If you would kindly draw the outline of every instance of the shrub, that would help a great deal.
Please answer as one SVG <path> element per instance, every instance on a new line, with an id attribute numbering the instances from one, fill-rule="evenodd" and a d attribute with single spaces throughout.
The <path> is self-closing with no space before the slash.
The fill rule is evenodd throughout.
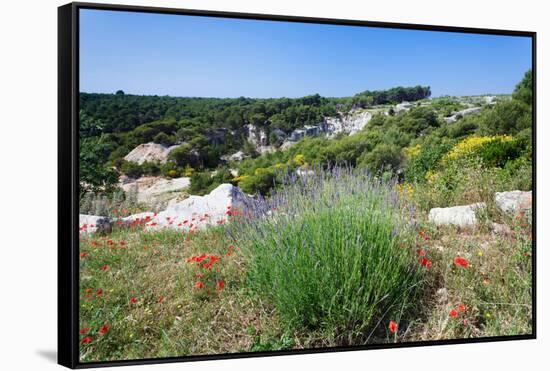
<path id="1" fill-rule="evenodd" d="M 412 182 L 424 180 L 429 170 L 434 169 L 441 158 L 450 148 L 450 144 L 445 142 L 433 143 L 424 145 L 420 150 L 417 155 L 409 157 L 405 169 L 405 179 Z"/>
<path id="2" fill-rule="evenodd" d="M 229 183 L 232 181 L 233 177 L 227 168 L 219 168 L 213 173 L 209 171 L 201 172 L 194 172 L 191 177 L 190 182 L 189 191 L 191 194 L 202 195 L 209 193 L 218 186 L 223 183 Z"/>
<path id="3" fill-rule="evenodd" d="M 131 178 L 138 178 L 143 174 L 143 170 L 140 165 L 134 162 L 130 161 L 124 161 L 121 166 L 121 172 L 125 175 Z"/>
<path id="4" fill-rule="evenodd" d="M 246 193 L 251 194 L 260 194 L 265 195 L 273 188 L 276 183 L 276 170 L 273 168 L 259 168 L 255 170 L 254 175 L 244 177 L 238 182 L 238 186 Z"/>
<path id="5" fill-rule="evenodd" d="M 161 164 L 160 170 L 162 175 L 166 177 L 173 177 L 177 176 L 178 172 L 177 173 L 178 168 L 175 162 L 169 161 L 162 165 Z"/>
<path id="6" fill-rule="evenodd" d="M 141 165 L 141 167 L 143 174 L 152 175 L 158 175 L 160 172 L 160 167 L 158 163 L 147 161 Z"/>
<path id="7" fill-rule="evenodd" d="M 381 173 L 385 171 L 395 171 L 399 169 L 404 158 L 404 156 L 401 150 L 398 146 L 386 144 L 377 145 L 372 152 L 366 152 L 358 158 L 359 165 L 365 166 L 372 171 Z"/>
<path id="8" fill-rule="evenodd" d="M 509 136 L 471 136 L 457 143 L 446 155 L 442 157 L 442 164 L 446 164 L 452 161 L 457 160 L 463 158 L 470 158 L 478 153 L 478 150 L 483 146 L 490 142 L 497 141 L 511 141 L 513 137 Z"/>
<path id="9" fill-rule="evenodd" d="M 401 212 L 397 196 L 392 190 L 393 186 L 373 180 L 367 173 L 336 168 L 326 172 L 317 171 L 315 175 L 301 181 L 288 182 L 265 203 L 260 202 L 254 209 L 272 210 L 264 218 L 244 219 L 239 223 L 231 223 L 232 235 L 242 248 L 247 264 L 249 282 L 252 291 L 270 300 L 280 317 L 283 327 L 289 331 L 321 331 L 332 344 L 348 344 L 354 341 L 366 341 L 369 333 L 384 316 L 396 316 L 405 309 L 421 277 L 411 249 L 404 248 L 404 242 L 413 233 L 408 222 Z"/>
<path id="10" fill-rule="evenodd" d="M 482 159 L 485 166 L 494 167 L 502 167 L 509 161 L 517 159 L 521 155 L 525 148 L 523 147 L 521 142 L 516 140 L 508 140 L 502 137 L 486 143 L 479 147 L 479 148 L 474 155 L 478 155 Z"/>
<path id="11" fill-rule="evenodd" d="M 161 145 L 169 146 L 174 144 L 177 138 L 173 135 L 169 135 L 163 132 L 160 132 L 154 136 L 153 141 L 156 143 L 163 144 Z"/>

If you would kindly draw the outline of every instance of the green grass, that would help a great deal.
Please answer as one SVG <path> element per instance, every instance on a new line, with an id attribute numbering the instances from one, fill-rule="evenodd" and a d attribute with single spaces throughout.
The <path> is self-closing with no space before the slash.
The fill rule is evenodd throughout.
<path id="1" fill-rule="evenodd" d="M 86 332 L 79 337 L 91 341 L 80 345 L 80 358 L 82 362 L 305 348 L 330 346 L 528 334 L 532 332 L 531 214 L 505 215 L 498 213 L 491 196 L 500 183 L 491 183 L 488 178 L 469 179 L 469 193 L 455 191 L 445 203 L 461 199 L 467 202 L 486 201 L 488 207 L 479 224 L 473 228 L 435 227 L 426 221 L 428 206 L 445 196 L 425 184 L 417 184 L 411 189 L 381 182 L 365 174 L 336 171 L 304 182 L 298 179 L 257 207 L 270 211 L 262 217 L 252 219 L 237 215 L 229 225 L 191 234 L 172 231 L 145 231 L 141 228 L 121 229 L 117 227 L 109 236 L 81 235 L 80 284 L 80 328 Z M 488 226 L 491 220 L 506 225 L 510 231 L 506 234 L 493 234 Z M 468 268 L 457 266 L 452 261 L 457 255 L 468 260 Z M 397 331 L 393 334 L 387 329 L 390 319 L 398 323 Z M 419 264 L 420 254 L 432 264 L 428 268 Z M 203 267 L 212 255 L 217 257 L 211 267 Z M 103 334 L 98 332 L 106 324 L 108 328 Z M 191 259 L 204 255 L 202 262 Z M 449 315 L 454 308 L 457 317 Z"/>

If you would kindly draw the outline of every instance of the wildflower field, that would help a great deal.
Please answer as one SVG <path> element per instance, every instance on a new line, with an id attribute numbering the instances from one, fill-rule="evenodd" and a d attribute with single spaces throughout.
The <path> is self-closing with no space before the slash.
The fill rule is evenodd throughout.
<path id="1" fill-rule="evenodd" d="M 337 167 L 304 179 L 286 179 L 284 187 L 268 199 L 258 199 L 248 213 L 227 207 L 227 223 L 204 231 L 177 232 L 173 230 L 147 231 L 147 221 L 126 228 L 118 225 L 110 235 L 82 235 L 80 243 L 80 308 L 81 358 L 82 362 L 306 348 L 525 334 L 531 333 L 531 218 L 529 212 L 497 216 L 511 229 L 508 235 L 496 235 L 483 223 L 473 228 L 435 227 L 427 222 L 423 213 L 414 202 L 414 190 L 404 192 L 398 183 L 375 178 L 367 172 Z M 196 224 L 209 216 L 197 215 Z"/>

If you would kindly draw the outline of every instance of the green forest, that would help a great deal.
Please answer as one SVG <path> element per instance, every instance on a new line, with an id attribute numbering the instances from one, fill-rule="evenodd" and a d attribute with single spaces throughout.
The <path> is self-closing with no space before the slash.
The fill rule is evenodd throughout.
<path id="1" fill-rule="evenodd" d="M 190 168 L 199 171 L 212 170 L 223 164 L 219 157 L 241 150 L 248 155 L 255 156 L 254 149 L 246 140 L 246 125 L 252 125 L 266 131 L 268 135 L 268 144 L 278 146 L 281 140 L 271 133 L 276 130 L 288 134 L 296 128 L 321 122 L 324 117 L 334 116 L 338 111 L 342 112 L 379 105 L 421 100 L 430 96 L 430 88 L 418 86 L 409 88 L 399 87 L 382 91 L 364 91 L 352 97 L 336 98 L 327 98 L 316 95 L 293 99 L 287 98 L 268 99 L 236 98 L 177 98 L 165 96 L 148 96 L 128 95 L 121 91 L 111 94 L 80 93 L 80 165 L 81 194 L 88 191 L 101 192 L 112 192 L 121 173 L 136 177 L 142 174 L 162 174 L 166 176 L 179 176 Z M 150 163 L 141 166 L 123 161 L 123 157 L 139 144 L 153 142 L 167 146 L 181 144 L 171 155 L 171 161 L 163 166 Z"/>

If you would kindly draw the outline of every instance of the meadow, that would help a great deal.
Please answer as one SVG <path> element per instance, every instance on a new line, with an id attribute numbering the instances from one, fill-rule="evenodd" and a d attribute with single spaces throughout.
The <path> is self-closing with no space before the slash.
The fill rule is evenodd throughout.
<path id="1" fill-rule="evenodd" d="M 307 180 L 289 181 L 272 197 L 258 201 L 251 214 L 228 208 L 228 225 L 189 233 L 166 230 L 150 232 L 140 224 L 127 228 L 118 225 L 110 235 L 82 235 L 80 245 L 81 298 L 80 308 L 81 358 L 82 362 L 306 348 L 526 334 L 531 333 L 531 216 L 529 210 L 503 216 L 491 208 L 480 224 L 472 228 L 436 227 L 426 221 L 425 213 L 415 201 L 414 191 L 405 191 L 393 180 L 385 181 L 366 172 L 345 168 L 334 168 L 328 171 L 319 171 Z M 509 234 L 494 234 L 487 221 L 497 219 L 509 228 Z"/>

